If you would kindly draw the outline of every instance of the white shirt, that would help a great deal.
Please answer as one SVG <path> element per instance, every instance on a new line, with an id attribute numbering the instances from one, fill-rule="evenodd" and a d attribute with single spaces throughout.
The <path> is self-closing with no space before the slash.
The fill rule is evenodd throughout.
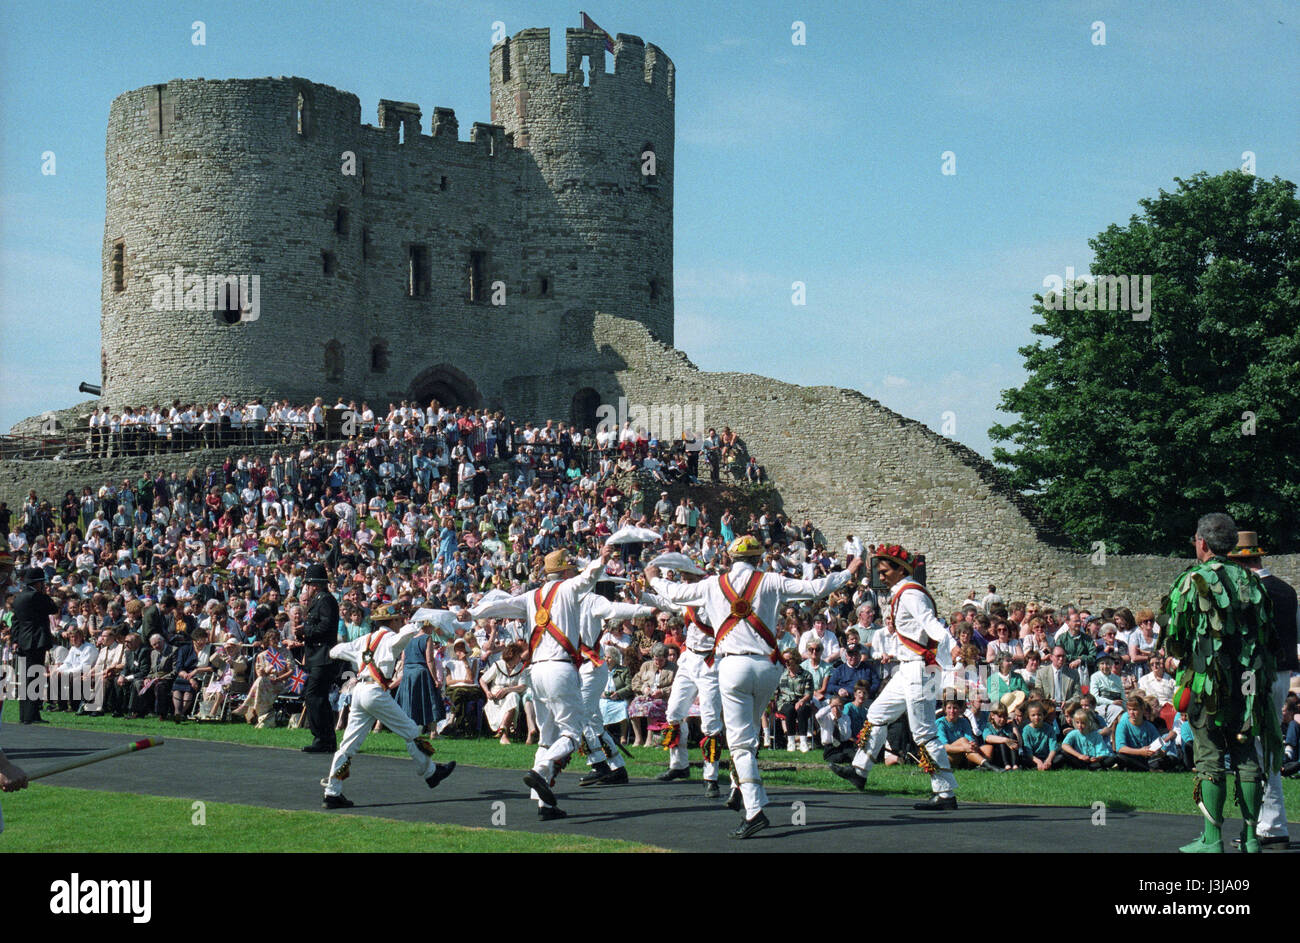
<path id="1" fill-rule="evenodd" d="M 74 648 L 69 648 L 59 667 L 60 671 L 71 674 L 80 672 L 95 665 L 98 655 L 98 650 L 93 643 L 87 641 Z"/>
<path id="2" fill-rule="evenodd" d="M 372 637 L 384 633 L 379 639 L 373 653 L 373 660 L 376 667 L 385 678 L 392 679 L 398 658 L 409 642 L 422 632 L 422 626 L 410 622 L 397 631 L 378 629 L 353 641 L 340 643 L 332 647 L 330 651 L 331 658 L 349 662 L 357 671 L 359 679 L 372 677 L 369 671 L 363 669 L 362 654 L 370 644 Z"/>
<path id="3" fill-rule="evenodd" d="M 913 585 L 901 582 L 891 595 L 891 604 L 894 608 L 895 627 L 899 635 L 923 646 L 928 646 L 930 642 L 939 642 L 937 656 L 944 656 L 950 651 L 953 640 L 947 628 L 940 622 L 928 597 Z M 922 656 L 900 642 L 898 655 L 900 662 L 919 662 L 924 660 Z M 943 657 L 939 657 L 939 663 L 943 664 Z"/>
<path id="4" fill-rule="evenodd" d="M 604 620 L 617 620 L 632 619 L 651 615 L 656 611 L 653 606 L 611 601 L 595 593 L 590 593 L 581 599 L 581 623 L 580 636 L 581 644 L 594 649 L 598 647 L 603 631 Z"/>
<path id="5" fill-rule="evenodd" d="M 760 621 L 774 637 L 780 607 L 792 599 L 816 599 L 828 594 L 848 582 L 853 576 L 848 570 L 839 571 L 817 580 L 797 580 L 772 573 L 760 574 L 748 560 L 738 560 L 732 565 L 728 578 L 734 591 L 743 596 L 751 579 L 763 579 L 752 598 L 752 608 Z M 692 584 L 671 583 L 661 578 L 654 579 L 651 584 L 657 594 L 678 604 L 703 606 L 711 626 L 721 626 L 731 616 L 731 604 L 722 591 L 719 576 L 712 576 Z M 724 637 L 717 650 L 722 655 L 739 654 L 772 655 L 772 650 L 745 620 L 740 620 Z"/>
<path id="6" fill-rule="evenodd" d="M 838 742 L 846 742 L 852 739 L 852 728 L 850 720 L 843 708 L 838 719 L 834 718 L 832 714 L 832 706 L 828 704 L 817 712 L 815 716 L 821 733 L 821 744 L 826 745 L 831 745 Z"/>
<path id="7" fill-rule="evenodd" d="M 576 650 L 581 642 L 581 601 L 591 590 L 604 572 L 604 563 L 599 559 L 594 559 L 578 576 L 562 581 L 550 605 L 550 619 Z M 469 610 L 473 619 L 490 618 L 524 619 L 526 626 L 535 626 L 537 590 L 532 590 L 516 596 L 491 602 L 483 602 Z M 562 645 L 551 636 L 550 632 L 544 632 L 532 657 L 531 662 L 556 661 L 572 661 Z M 556 581 L 550 579 L 541 587 L 543 600 L 550 593 Z"/>
<path id="8" fill-rule="evenodd" d="M 835 661 L 841 657 L 841 646 L 835 634 L 828 630 L 823 630 L 820 636 L 814 629 L 810 629 L 799 638 L 798 648 L 801 658 L 806 660 L 808 656 L 808 647 L 815 641 L 822 645 L 821 657 L 823 662 L 828 663 Z"/>

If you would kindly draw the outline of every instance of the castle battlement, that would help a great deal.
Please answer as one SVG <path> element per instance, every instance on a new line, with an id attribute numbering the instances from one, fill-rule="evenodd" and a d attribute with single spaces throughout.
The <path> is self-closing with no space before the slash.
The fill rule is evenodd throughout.
<path id="1" fill-rule="evenodd" d="M 660 48 L 630 34 L 618 34 L 614 42 L 614 72 L 605 71 L 605 37 L 600 31 L 566 28 L 564 70 L 558 71 L 552 69 L 549 28 L 525 29 L 493 46 L 491 53 L 493 82 L 556 85 L 596 89 L 617 82 L 634 89 L 637 82 L 672 102 L 675 96 L 675 66 Z"/>
<path id="2" fill-rule="evenodd" d="M 524 415 L 570 401 L 610 369 L 589 329 L 595 310 L 617 311 L 669 345 L 673 339 L 672 224 L 674 114 L 672 62 L 635 36 L 619 35 L 613 72 L 607 73 L 603 33 L 568 30 L 564 73 L 550 73 L 549 30 L 525 30 L 490 51 L 491 121 L 472 121 L 465 141 L 454 110 L 436 106 L 428 117 L 419 102 L 380 99 L 375 124 L 364 123 L 357 95 L 303 78 L 176 79 L 124 93 L 111 102 L 106 140 L 107 198 L 103 251 L 101 383 L 106 404 L 122 405 L 184 398 L 204 401 L 220 393 L 273 396 L 360 394 L 377 401 L 408 399 L 503 407 Z M 171 304 L 181 289 L 158 293 L 160 277 L 221 282 L 231 277 L 260 285 L 256 313 L 208 300 Z"/>

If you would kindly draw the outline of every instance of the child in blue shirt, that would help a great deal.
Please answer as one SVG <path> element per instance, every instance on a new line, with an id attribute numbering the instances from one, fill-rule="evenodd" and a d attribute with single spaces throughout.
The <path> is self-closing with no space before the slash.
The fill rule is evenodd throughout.
<path id="1" fill-rule="evenodd" d="M 1147 705 L 1140 696 L 1131 695 L 1126 702 L 1126 714 L 1118 720 L 1115 729 L 1115 749 L 1120 768 L 1137 772 L 1158 771 L 1166 767 L 1165 747 L 1152 748 L 1152 744 L 1160 738 L 1160 734 L 1147 716 Z M 1167 738 L 1172 740 L 1172 732 Z"/>
<path id="2" fill-rule="evenodd" d="M 1064 755 L 1059 752 L 1059 739 L 1053 729 L 1045 722 L 1046 710 L 1040 703 L 1034 703 L 1028 708 L 1029 723 L 1021 729 L 1022 754 L 1024 759 L 1023 765 L 1028 769 L 1031 764 L 1040 772 L 1060 767 L 1064 762 Z"/>
<path id="3" fill-rule="evenodd" d="M 1116 766 L 1117 760 L 1106 741 L 1096 729 L 1091 712 L 1079 707 L 1072 716 L 1073 729 L 1068 732 L 1062 742 L 1061 748 L 1065 756 L 1065 762 L 1069 767 L 1079 769 L 1108 769 Z"/>
<path id="4" fill-rule="evenodd" d="M 952 698 L 944 701 L 944 716 L 938 719 L 936 723 L 938 738 L 944 745 L 954 769 L 969 766 L 979 769 L 996 769 L 979 750 L 979 744 L 969 721 L 963 714 L 964 704 Z"/>

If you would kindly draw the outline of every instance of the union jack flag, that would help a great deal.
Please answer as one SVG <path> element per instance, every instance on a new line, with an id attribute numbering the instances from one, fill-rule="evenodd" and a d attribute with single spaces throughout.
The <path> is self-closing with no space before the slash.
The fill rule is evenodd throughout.
<path id="1" fill-rule="evenodd" d="M 303 691 L 307 680 L 307 673 L 300 667 L 295 666 L 288 680 L 288 689 L 291 693 L 298 694 Z"/>
<path id="2" fill-rule="evenodd" d="M 268 665 L 274 673 L 280 673 L 284 671 L 287 665 L 284 655 L 279 651 L 272 649 L 267 649 L 266 656 Z"/>

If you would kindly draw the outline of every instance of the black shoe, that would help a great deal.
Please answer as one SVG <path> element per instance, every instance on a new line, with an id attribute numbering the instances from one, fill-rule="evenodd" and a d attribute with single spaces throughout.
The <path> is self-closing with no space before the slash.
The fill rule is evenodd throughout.
<path id="1" fill-rule="evenodd" d="M 523 778 L 523 783 L 536 792 L 541 800 L 548 806 L 555 807 L 556 799 L 547 782 L 535 771 L 530 770 Z"/>
<path id="2" fill-rule="evenodd" d="M 600 780 L 597 784 L 603 786 L 625 784 L 629 783 L 629 778 L 626 767 L 621 767 L 617 769 L 613 769 Z"/>
<path id="3" fill-rule="evenodd" d="M 706 781 L 704 793 L 706 798 L 715 799 L 719 797 L 720 793 L 719 787 L 716 781 Z"/>
<path id="4" fill-rule="evenodd" d="M 836 775 L 852 783 L 859 791 L 864 790 L 867 782 L 866 778 L 859 773 L 856 768 L 850 765 L 840 764 L 830 764 L 829 769 Z"/>
<path id="5" fill-rule="evenodd" d="M 582 787 L 593 786 L 603 781 L 606 776 L 610 774 L 612 770 L 602 771 L 592 767 L 579 781 L 578 785 Z"/>
<path id="6" fill-rule="evenodd" d="M 747 839 L 771 824 L 764 813 L 761 811 L 751 819 L 746 820 L 727 836 L 732 839 Z"/>
<path id="7" fill-rule="evenodd" d="M 538 810 L 539 819 L 543 821 L 548 821 L 566 818 L 568 814 L 563 810 L 554 806 L 540 806 Z"/>
<path id="8" fill-rule="evenodd" d="M 958 806 L 955 796 L 943 797 L 933 794 L 928 800 L 915 803 L 913 808 L 920 811 L 957 810 Z"/>
<path id="9" fill-rule="evenodd" d="M 445 764 L 436 764 L 435 772 L 425 779 L 429 788 L 435 788 L 441 781 L 449 776 L 456 769 L 456 761 Z"/>
<path id="10" fill-rule="evenodd" d="M 354 803 L 342 795 L 336 796 L 324 795 L 322 803 L 322 807 L 326 809 L 341 809 L 354 807 Z"/>
<path id="11" fill-rule="evenodd" d="M 744 807 L 743 796 L 738 788 L 733 788 L 730 792 L 729 796 L 723 806 L 733 811 L 741 811 Z"/>
<path id="12" fill-rule="evenodd" d="M 336 752 L 336 748 L 317 743 L 314 743 L 301 749 L 303 753 L 332 753 Z"/>
<path id="13" fill-rule="evenodd" d="M 655 779 L 660 782 L 668 782 L 680 779 L 684 780 L 689 778 L 689 769 L 670 769 L 660 774 Z"/>

